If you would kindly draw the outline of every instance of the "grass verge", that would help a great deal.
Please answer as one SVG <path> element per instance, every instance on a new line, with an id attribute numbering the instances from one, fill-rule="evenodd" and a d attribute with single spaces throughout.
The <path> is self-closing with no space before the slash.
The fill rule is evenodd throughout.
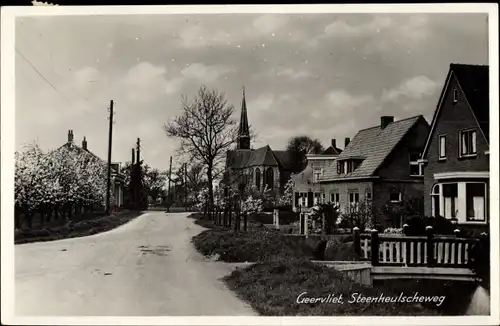
<path id="1" fill-rule="evenodd" d="M 86 220 L 74 221 L 68 221 L 68 223 L 62 226 L 52 227 L 46 227 L 42 229 L 22 230 L 16 231 L 15 236 L 15 244 L 51 241 L 69 238 L 82 237 L 104 232 L 108 231 L 128 222 L 142 214 L 142 212 L 136 211 L 125 211 Z"/>
<path id="2" fill-rule="evenodd" d="M 334 269 L 315 264 L 305 259 L 291 259 L 289 260 L 264 261 L 242 270 L 236 270 L 230 275 L 224 278 L 229 288 L 236 292 L 239 297 L 247 302 L 258 312 L 262 315 L 269 316 L 362 316 L 370 315 L 383 316 L 407 316 L 438 315 L 436 311 L 417 304 L 403 303 L 350 303 L 353 294 L 361 294 L 365 297 L 379 297 L 382 293 L 384 297 L 398 297 L 399 293 L 363 286 L 352 281 Z M 339 298 L 336 303 L 298 303 L 298 296 L 303 292 L 308 292 L 300 298 L 327 298 L 329 294 Z"/>

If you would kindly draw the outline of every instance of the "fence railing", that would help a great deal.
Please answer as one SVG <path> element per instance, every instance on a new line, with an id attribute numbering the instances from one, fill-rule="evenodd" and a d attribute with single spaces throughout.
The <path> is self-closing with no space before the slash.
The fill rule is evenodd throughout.
<path id="1" fill-rule="evenodd" d="M 358 229 L 354 228 L 354 245 L 356 253 L 363 259 L 371 261 L 373 266 L 379 265 L 390 266 L 416 266 L 439 267 L 465 267 L 469 262 L 469 252 L 472 247 L 479 239 L 444 236 L 434 236 L 432 227 L 427 227 L 427 236 L 407 236 L 381 235 L 375 230 L 368 234 L 360 234 Z"/>

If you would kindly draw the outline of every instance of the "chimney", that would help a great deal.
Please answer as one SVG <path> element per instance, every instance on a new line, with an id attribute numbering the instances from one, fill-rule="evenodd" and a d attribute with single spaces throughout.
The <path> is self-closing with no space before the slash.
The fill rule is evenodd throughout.
<path id="1" fill-rule="evenodd" d="M 390 123 L 394 122 L 394 116 L 382 116 L 381 119 L 381 129 L 383 129 L 387 127 Z"/>
<path id="2" fill-rule="evenodd" d="M 331 139 L 331 146 L 334 148 L 336 148 L 336 139 Z"/>
<path id="3" fill-rule="evenodd" d="M 348 137 L 346 137 L 345 140 L 345 149 L 347 147 L 350 142 L 350 138 Z"/>
<path id="4" fill-rule="evenodd" d="M 87 150 L 87 143 L 85 135 L 82 142 L 82 148 L 85 150 Z"/>
<path id="5" fill-rule="evenodd" d="M 73 130 L 68 130 L 68 143 L 72 143 L 73 141 Z"/>

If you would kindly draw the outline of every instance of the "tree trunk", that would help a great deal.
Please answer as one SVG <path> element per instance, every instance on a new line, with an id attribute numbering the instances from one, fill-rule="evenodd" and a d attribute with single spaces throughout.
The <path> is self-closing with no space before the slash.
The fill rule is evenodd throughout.
<path id="1" fill-rule="evenodd" d="M 26 216 L 28 221 L 28 225 L 29 229 L 32 229 L 33 227 L 33 213 L 34 212 L 30 211 L 26 213 Z"/>
<path id="2" fill-rule="evenodd" d="M 212 172 L 213 174 L 213 168 L 212 164 L 208 164 L 207 171 L 208 186 L 209 202 L 209 207 L 210 207 L 209 211 L 212 209 L 214 201 L 213 184 L 213 177 Z"/>
<path id="3" fill-rule="evenodd" d="M 21 211 L 19 207 L 15 207 L 15 229 L 20 229 L 22 225 L 21 220 Z"/>

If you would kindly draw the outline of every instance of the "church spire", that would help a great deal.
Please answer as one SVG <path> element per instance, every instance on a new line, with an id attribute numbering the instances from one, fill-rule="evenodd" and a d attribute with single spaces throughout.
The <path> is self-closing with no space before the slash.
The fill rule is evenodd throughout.
<path id="1" fill-rule="evenodd" d="M 243 95 L 241 113 L 239 129 L 237 147 L 239 149 L 250 149 L 250 136 L 248 120 L 246 103 L 245 92 L 245 88 L 243 85 Z"/>

